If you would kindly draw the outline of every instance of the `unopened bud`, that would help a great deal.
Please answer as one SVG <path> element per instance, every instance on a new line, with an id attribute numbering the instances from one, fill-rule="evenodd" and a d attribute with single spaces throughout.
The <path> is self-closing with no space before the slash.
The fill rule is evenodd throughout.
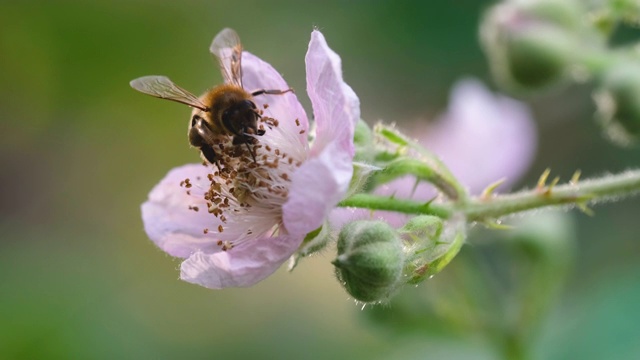
<path id="1" fill-rule="evenodd" d="M 351 296 L 362 302 L 378 302 L 387 299 L 400 284 L 404 261 L 403 246 L 395 230 L 383 221 L 355 221 L 344 226 L 339 235 L 337 245 L 338 257 L 331 263 L 335 264 L 337 277 Z"/>
<path id="2" fill-rule="evenodd" d="M 622 144 L 628 144 L 632 142 L 637 141 L 640 136 L 640 65 L 633 63 L 625 63 L 609 68 L 604 76 L 600 89 L 593 94 L 598 108 L 597 114 L 604 125 L 608 135 L 614 140 Z"/>
<path id="3" fill-rule="evenodd" d="M 355 160 L 360 161 L 365 161 L 370 162 L 373 158 L 374 152 L 372 151 L 373 141 L 373 134 L 371 129 L 367 123 L 364 120 L 360 119 L 356 125 L 354 133 L 354 144 L 356 147 Z"/>
<path id="4" fill-rule="evenodd" d="M 462 216 L 455 216 L 446 222 L 434 216 L 417 216 L 407 222 L 399 232 L 407 245 L 406 254 L 407 258 L 404 270 L 406 278 L 406 283 L 413 284 L 419 283 L 442 271 L 458 253 L 463 244 L 466 237 L 466 224 Z"/>
<path id="5" fill-rule="evenodd" d="M 539 21 L 543 21 L 563 29 L 577 32 L 582 30 L 583 20 L 585 10 L 578 0 L 519 0 L 514 2 L 521 12 L 528 14 Z"/>
<path id="6" fill-rule="evenodd" d="M 572 8 L 559 1 L 502 2 L 488 11 L 481 27 L 481 40 L 495 77 L 506 86 L 533 89 L 552 84 L 561 80 L 568 71 L 576 56 L 577 38 L 572 31 L 576 25 Z"/>

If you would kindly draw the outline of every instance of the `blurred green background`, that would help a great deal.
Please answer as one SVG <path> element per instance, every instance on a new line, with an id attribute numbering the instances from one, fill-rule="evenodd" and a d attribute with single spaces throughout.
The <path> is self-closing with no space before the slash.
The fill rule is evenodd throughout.
<path id="1" fill-rule="evenodd" d="M 369 121 L 426 121 L 445 108 L 450 86 L 464 75 L 474 75 L 491 84 L 486 61 L 477 42 L 477 25 L 489 1 L 461 0 L 447 2 L 361 1 L 43 1 L 1 2 L 0 13 L 0 359 L 97 358 L 249 358 L 304 359 L 493 358 L 502 351 L 509 355 L 510 313 L 538 296 L 543 304 L 532 322 L 514 327 L 528 332 L 526 345 L 536 358 L 640 358 L 640 278 L 637 199 L 597 207 L 595 218 L 573 212 L 563 224 L 578 242 L 550 255 L 509 245 L 510 234 L 477 231 L 461 255 L 440 276 L 415 288 L 408 288 L 388 305 L 362 309 L 339 287 L 330 264 L 332 252 L 305 261 L 291 274 L 283 270 L 253 288 L 213 291 L 178 281 L 179 263 L 156 248 L 142 230 L 139 207 L 152 187 L 174 166 L 199 160 L 196 151 L 188 147 L 186 136 L 188 108 L 141 95 L 129 88 L 128 81 L 141 75 L 164 74 L 197 94 L 222 80 L 207 49 L 213 36 L 225 26 L 237 29 L 246 48 L 275 66 L 295 89 L 305 89 L 304 56 L 312 27 L 318 27 L 343 60 L 344 76 L 361 98 L 363 117 Z M 565 87 L 525 99 L 533 106 L 540 132 L 538 159 L 521 185 L 530 187 L 546 166 L 567 180 L 576 168 L 588 176 L 638 165 L 639 149 L 620 149 L 606 142 L 591 117 L 594 110 L 588 85 Z M 478 273 L 493 274 L 498 290 L 485 288 Z M 513 284 L 533 275 L 526 297 Z M 547 258 L 538 268 L 533 259 Z M 503 336 L 507 345 L 495 347 Z"/>

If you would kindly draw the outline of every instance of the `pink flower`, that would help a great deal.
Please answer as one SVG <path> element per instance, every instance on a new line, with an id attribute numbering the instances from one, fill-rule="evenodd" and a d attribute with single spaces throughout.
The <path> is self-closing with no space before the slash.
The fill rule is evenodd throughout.
<path id="1" fill-rule="evenodd" d="M 260 96 L 255 99 L 257 107 L 265 108 L 263 117 L 276 118 L 277 124 L 266 130 L 255 149 L 258 166 L 246 166 L 238 169 L 239 174 L 232 181 L 215 174 L 216 167 L 191 164 L 172 169 L 150 193 L 148 201 L 141 206 L 145 230 L 153 242 L 170 255 L 187 259 L 181 264 L 181 279 L 209 288 L 244 287 L 257 283 L 277 270 L 298 248 L 306 234 L 321 226 L 328 214 L 345 195 L 352 175 L 352 160 L 354 153 L 353 136 L 355 125 L 360 116 L 359 101 L 352 89 L 342 80 L 340 57 L 328 47 L 322 33 L 313 30 L 306 58 L 307 89 L 313 108 L 316 124 L 315 141 L 310 145 L 308 141 L 309 121 L 295 94 L 291 93 L 277 96 Z M 287 85 L 278 72 L 269 65 L 250 53 L 243 52 L 243 86 L 250 91 L 254 89 L 288 89 Z"/>
<path id="2" fill-rule="evenodd" d="M 514 185 L 529 168 L 534 160 L 537 146 L 537 131 L 534 119 L 528 107 L 523 103 L 501 95 L 491 93 L 480 81 L 473 79 L 464 79 L 455 84 L 452 90 L 448 110 L 438 118 L 433 126 L 427 129 L 419 139 L 424 146 L 435 153 L 461 182 L 467 187 L 471 193 L 477 195 L 490 184 L 504 177 L 505 181 L 501 186 L 502 190 Z"/>

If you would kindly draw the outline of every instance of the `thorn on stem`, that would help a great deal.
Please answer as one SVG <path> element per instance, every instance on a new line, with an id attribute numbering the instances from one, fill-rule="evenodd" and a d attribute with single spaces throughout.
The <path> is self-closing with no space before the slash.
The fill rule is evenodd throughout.
<path id="1" fill-rule="evenodd" d="M 560 179 L 559 177 L 555 177 L 547 188 L 544 194 L 548 196 L 549 195 L 550 195 L 555 185 L 557 185 Z"/>
<path id="2" fill-rule="evenodd" d="M 500 220 L 494 219 L 486 219 L 481 222 L 485 227 L 486 227 L 490 229 L 499 230 L 509 230 L 513 229 L 513 227 L 509 225 L 505 225 L 500 222 Z"/>
<path id="3" fill-rule="evenodd" d="M 555 177 L 547 187 L 546 183 L 550 174 L 550 168 L 547 168 L 541 175 L 539 179 L 536 187 L 536 191 L 542 195 L 546 196 L 550 196 L 555 185 L 557 185 L 560 179 L 559 177 Z"/>
<path id="4" fill-rule="evenodd" d="M 575 186 L 576 185 L 578 184 L 581 174 L 581 171 L 577 169 L 571 178 L 571 179 L 569 182 L 570 184 Z"/>
<path id="5" fill-rule="evenodd" d="M 586 215 L 592 217 L 595 215 L 594 211 L 590 208 L 588 206 L 586 203 L 587 202 L 577 202 L 576 205 L 579 210 Z"/>
<path id="6" fill-rule="evenodd" d="M 502 178 L 492 183 L 485 188 L 482 193 L 480 197 L 481 200 L 487 200 L 492 196 L 494 192 L 497 188 L 498 187 L 506 181 L 506 178 Z"/>
<path id="7" fill-rule="evenodd" d="M 550 174 L 550 168 L 547 168 L 541 175 L 538 181 L 536 189 L 539 191 L 543 191 L 546 185 L 546 182 Z"/>

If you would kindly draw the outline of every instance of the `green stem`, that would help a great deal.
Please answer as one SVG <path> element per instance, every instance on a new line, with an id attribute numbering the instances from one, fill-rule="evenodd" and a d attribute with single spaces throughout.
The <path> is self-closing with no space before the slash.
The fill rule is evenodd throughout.
<path id="1" fill-rule="evenodd" d="M 453 177 L 445 177 L 444 172 L 436 170 L 438 167 L 430 166 L 419 160 L 408 158 L 400 158 L 389 163 L 385 169 L 374 177 L 374 182 L 378 185 L 389 182 L 399 177 L 407 175 L 412 175 L 418 180 L 429 182 L 435 186 L 451 200 L 458 200 L 465 197 L 465 193 L 460 186 L 450 180 Z"/>
<path id="2" fill-rule="evenodd" d="M 447 202 L 439 204 L 419 202 L 403 199 L 367 194 L 357 194 L 342 201 L 337 205 L 343 207 L 352 207 L 391 211 L 408 214 L 416 214 L 433 215 L 448 219 L 453 213 L 462 213 L 466 215 L 468 221 L 481 221 L 489 219 L 497 219 L 515 213 L 551 206 L 574 204 L 587 211 L 586 204 L 599 202 L 634 195 L 640 192 L 640 170 L 634 170 L 618 174 L 590 180 L 582 181 L 576 184 L 570 183 L 553 187 L 539 187 L 535 189 L 512 194 L 492 196 L 487 198 L 475 197 L 464 203 L 454 202 Z"/>
<path id="3" fill-rule="evenodd" d="M 397 199 L 392 197 L 367 194 L 361 193 L 349 197 L 341 201 L 338 205 L 340 207 L 345 207 L 364 208 L 372 210 L 382 210 L 410 214 L 415 214 L 434 215 L 443 218 L 448 218 L 452 215 L 452 211 L 447 207 L 430 203 L 420 202 L 409 200 Z"/>
<path id="4" fill-rule="evenodd" d="M 571 183 L 551 188 L 539 188 L 512 194 L 497 196 L 487 200 L 476 199 L 465 207 L 464 212 L 470 221 L 492 218 L 499 218 L 511 214 L 544 207 L 567 204 L 575 204 L 582 206 L 599 202 L 627 195 L 632 195 L 640 191 L 640 170 L 634 170 L 615 175 L 583 181 L 576 184 Z"/>
<path id="5" fill-rule="evenodd" d="M 380 183 L 387 182 L 404 175 L 414 175 L 417 179 L 430 182 L 440 189 L 441 192 L 452 200 L 462 203 L 466 201 L 468 195 L 465 188 L 460 184 L 447 167 L 439 158 L 415 141 L 408 138 L 394 128 L 380 123 L 373 130 L 391 144 L 397 146 L 397 153 L 395 159 L 385 166 L 385 171 L 377 176 Z M 400 156 L 398 154 L 404 153 L 408 149 L 412 150 L 417 157 L 415 158 Z"/>

